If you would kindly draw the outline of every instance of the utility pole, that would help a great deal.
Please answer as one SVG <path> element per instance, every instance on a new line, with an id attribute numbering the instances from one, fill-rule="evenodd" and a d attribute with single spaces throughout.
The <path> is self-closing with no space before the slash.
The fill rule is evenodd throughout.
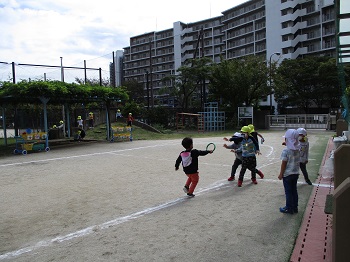
<path id="1" fill-rule="evenodd" d="M 269 62 L 269 79 L 270 95 L 270 112 L 271 116 L 274 112 L 273 113 L 272 98 L 273 93 L 272 76 L 272 56 L 274 55 L 278 55 L 279 57 L 280 53 L 279 52 L 275 52 L 270 55 Z"/>

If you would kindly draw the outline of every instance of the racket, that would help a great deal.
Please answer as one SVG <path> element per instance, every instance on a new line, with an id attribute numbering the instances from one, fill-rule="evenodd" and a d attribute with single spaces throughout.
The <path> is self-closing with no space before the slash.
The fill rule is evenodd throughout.
<path id="1" fill-rule="evenodd" d="M 206 150 L 209 151 L 210 151 L 214 152 L 216 148 L 216 145 L 214 143 L 210 143 L 206 146 Z"/>

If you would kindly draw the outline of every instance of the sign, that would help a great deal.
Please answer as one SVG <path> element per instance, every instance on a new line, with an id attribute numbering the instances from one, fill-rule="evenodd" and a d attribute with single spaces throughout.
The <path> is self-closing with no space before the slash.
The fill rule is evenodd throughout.
<path id="1" fill-rule="evenodd" d="M 238 107 L 238 117 L 241 118 L 253 118 L 253 107 Z"/>

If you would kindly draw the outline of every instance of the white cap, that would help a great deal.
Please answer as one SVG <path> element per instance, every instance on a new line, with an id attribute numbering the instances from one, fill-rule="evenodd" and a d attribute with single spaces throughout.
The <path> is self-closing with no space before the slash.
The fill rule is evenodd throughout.
<path id="1" fill-rule="evenodd" d="M 298 143 L 299 145 L 298 140 L 299 134 L 297 130 L 293 129 L 288 129 L 283 137 L 286 139 L 286 145 L 288 149 L 294 150 L 298 150 L 299 148 Z"/>
<path id="2" fill-rule="evenodd" d="M 303 128 L 298 128 L 297 131 L 299 135 L 303 135 L 306 136 L 307 135 L 307 131 Z"/>
<path id="3" fill-rule="evenodd" d="M 240 137 L 243 135 L 239 132 L 235 132 L 233 136 Z"/>

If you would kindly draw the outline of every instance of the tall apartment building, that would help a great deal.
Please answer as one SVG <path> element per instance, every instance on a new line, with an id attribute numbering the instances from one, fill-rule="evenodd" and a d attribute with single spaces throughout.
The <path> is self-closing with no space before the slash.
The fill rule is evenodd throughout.
<path id="1" fill-rule="evenodd" d="M 225 59 L 233 59 L 250 55 L 265 55 L 267 62 L 273 58 L 281 60 L 288 58 L 293 59 L 310 55 L 336 56 L 335 43 L 335 13 L 333 0 L 251 0 L 227 10 L 222 11 L 222 15 L 193 23 L 174 22 L 173 28 L 155 32 L 151 32 L 136 36 L 130 37 L 130 46 L 124 48 L 123 69 L 123 77 L 125 81 L 134 80 L 144 84 L 146 90 L 146 81 L 151 92 L 151 96 L 170 106 L 175 102 L 165 95 L 158 94 L 158 90 L 163 86 L 161 79 L 166 76 L 176 74 L 176 70 L 188 60 L 197 57 L 207 57 L 218 63 L 221 56 Z M 261 104 L 269 105 L 272 101 L 267 100 Z M 272 56 L 278 52 L 279 56 Z M 166 83 L 167 87 L 172 83 Z"/>

